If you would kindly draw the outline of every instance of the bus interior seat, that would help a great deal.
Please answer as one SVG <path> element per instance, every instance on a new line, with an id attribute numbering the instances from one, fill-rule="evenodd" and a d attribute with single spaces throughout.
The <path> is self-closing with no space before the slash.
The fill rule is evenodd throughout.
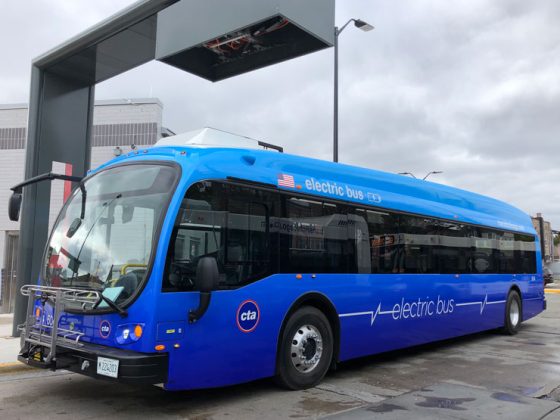
<path id="1" fill-rule="evenodd" d="M 117 281 L 115 285 L 117 287 L 123 287 L 123 292 L 122 294 L 124 298 L 130 297 L 138 287 L 139 280 L 137 274 L 133 271 L 132 271 L 120 277 Z"/>
<path id="2" fill-rule="evenodd" d="M 238 243 L 229 243 L 227 249 L 226 276 L 226 284 L 232 285 L 231 284 L 235 285 L 239 283 L 243 278 L 243 272 L 244 266 L 241 262 L 243 261 L 244 249 L 242 245 Z"/>

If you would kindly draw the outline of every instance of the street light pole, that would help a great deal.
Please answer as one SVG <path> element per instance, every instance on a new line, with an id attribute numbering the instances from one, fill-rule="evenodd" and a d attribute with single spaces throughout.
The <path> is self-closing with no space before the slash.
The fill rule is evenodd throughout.
<path id="1" fill-rule="evenodd" d="M 333 127 L 333 162 L 338 162 L 338 90 L 338 37 L 347 26 L 353 21 L 356 27 L 364 31 L 369 31 L 375 28 L 373 26 L 359 19 L 351 18 L 339 29 L 338 25 L 334 29 L 334 104 Z"/>
<path id="2" fill-rule="evenodd" d="M 339 28 L 335 26 L 334 31 L 335 31 L 334 35 L 334 102 L 333 137 L 333 162 L 338 162 L 338 37 L 340 33 Z"/>

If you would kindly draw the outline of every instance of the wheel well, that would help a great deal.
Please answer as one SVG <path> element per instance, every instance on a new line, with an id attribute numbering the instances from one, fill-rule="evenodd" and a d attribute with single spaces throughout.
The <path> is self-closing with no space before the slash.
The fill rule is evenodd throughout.
<path id="1" fill-rule="evenodd" d="M 508 293 L 508 297 L 510 292 L 511 293 L 513 291 L 517 292 L 518 296 L 519 294 L 521 309 L 520 307 L 521 315 L 522 320 L 523 318 L 523 301 L 521 292 L 519 287 L 517 287 L 519 286 L 515 284 L 513 285 L 512 285 L 509 292 Z M 507 300 L 507 297 L 506 298 Z"/>
<path id="2" fill-rule="evenodd" d="M 304 306 L 311 306 L 321 311 L 327 318 L 331 327 L 333 335 L 333 357 L 331 367 L 335 367 L 336 363 L 338 360 L 340 341 L 340 326 L 338 314 L 333 304 L 324 294 L 313 292 L 301 296 L 293 303 L 284 317 L 277 341 L 277 362 L 280 350 L 281 342 L 285 327 L 288 320 L 295 311 Z"/>
<path id="3" fill-rule="evenodd" d="M 510 291 L 510 292 L 512 291 L 516 291 L 521 299 L 522 301 L 522 295 L 520 290 L 518 286 L 514 284 L 514 285 L 511 286 Z M 509 292 L 508 293 L 509 295 Z"/>

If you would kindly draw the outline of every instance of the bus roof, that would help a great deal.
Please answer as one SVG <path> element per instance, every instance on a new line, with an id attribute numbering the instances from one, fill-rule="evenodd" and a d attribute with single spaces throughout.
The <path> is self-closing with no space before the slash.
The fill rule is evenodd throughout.
<path id="1" fill-rule="evenodd" d="M 222 179 L 231 178 L 265 184 L 276 187 L 280 190 L 357 203 L 367 206 L 429 216 L 512 231 L 536 234 L 530 218 L 526 213 L 504 202 L 485 196 L 457 188 L 386 172 L 299 156 L 262 150 L 197 146 L 186 147 L 173 145 L 151 148 L 121 156 L 102 165 L 99 169 L 131 159 L 150 160 L 161 158 L 177 161 L 186 169 L 185 173 L 194 182 L 204 179 Z"/>

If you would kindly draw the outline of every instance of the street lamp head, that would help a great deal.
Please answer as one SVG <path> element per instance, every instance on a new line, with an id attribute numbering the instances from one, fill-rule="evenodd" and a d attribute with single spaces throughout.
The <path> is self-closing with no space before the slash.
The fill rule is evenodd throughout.
<path id="1" fill-rule="evenodd" d="M 407 172 L 400 172 L 397 174 L 404 175 L 410 175 L 411 177 L 416 179 L 416 177 L 413 173 Z"/>
<path id="2" fill-rule="evenodd" d="M 444 172 L 442 171 L 430 171 L 430 172 L 426 174 L 426 176 L 422 179 L 425 180 L 431 175 L 434 174 L 440 174 Z"/>
<path id="3" fill-rule="evenodd" d="M 375 28 L 372 25 L 362 20 L 358 19 L 354 19 L 354 24 L 355 26 L 363 31 L 367 32 L 372 30 Z"/>

